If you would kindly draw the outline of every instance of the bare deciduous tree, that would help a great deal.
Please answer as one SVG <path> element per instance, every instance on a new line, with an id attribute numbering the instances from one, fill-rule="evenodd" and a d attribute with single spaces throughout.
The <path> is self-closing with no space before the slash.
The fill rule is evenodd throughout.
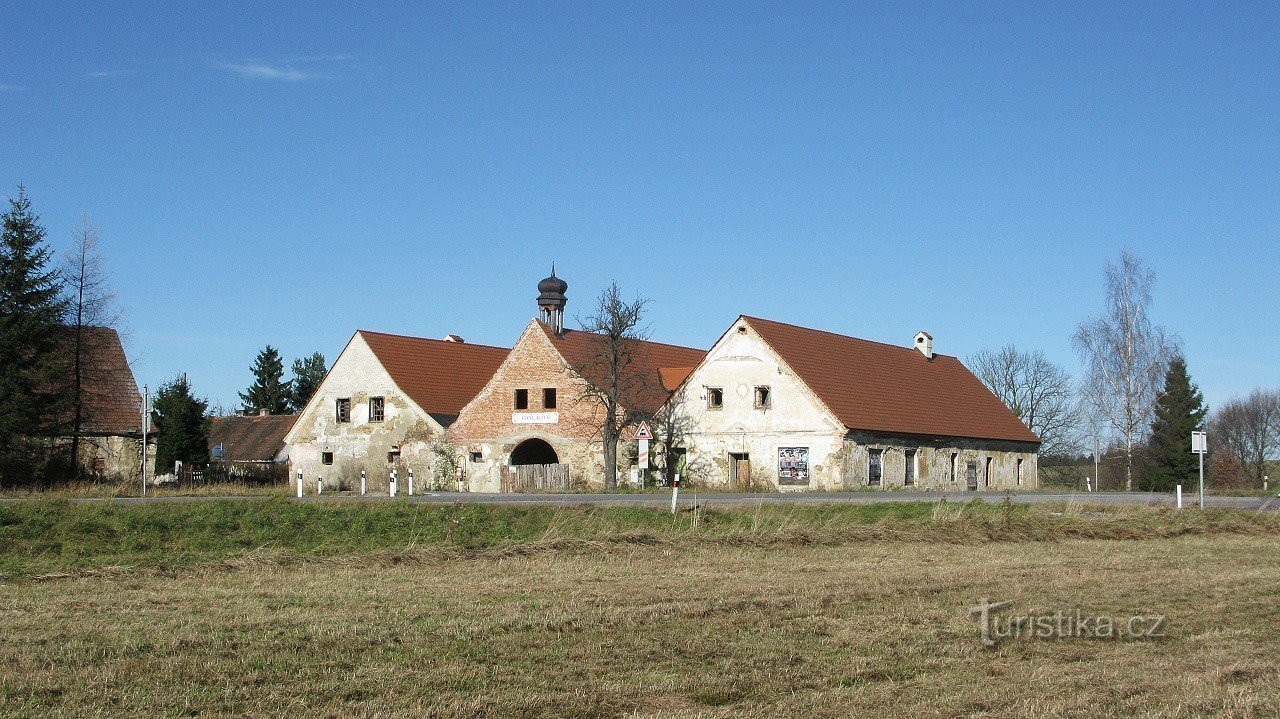
<path id="1" fill-rule="evenodd" d="M 1161 327 L 1152 323 L 1148 315 L 1155 276 L 1142 259 L 1125 250 L 1117 263 L 1109 263 L 1105 272 L 1106 308 L 1101 316 L 1081 322 L 1073 338 L 1073 344 L 1087 368 L 1081 391 L 1088 407 L 1105 427 L 1116 433 L 1125 455 L 1125 489 L 1131 491 L 1133 484 L 1134 451 L 1143 431 L 1150 425 L 1154 404 L 1160 390 L 1167 362 L 1179 343 Z"/>
<path id="2" fill-rule="evenodd" d="M 598 410 L 599 426 L 595 428 L 603 444 L 606 489 L 614 489 L 617 485 L 617 449 L 622 430 L 642 418 L 635 408 L 634 399 L 649 390 L 652 379 L 643 370 L 642 353 L 650 332 L 642 324 L 644 310 L 649 301 L 638 297 L 630 302 L 623 300 L 618 286 L 616 281 L 603 291 L 592 314 L 578 320 L 582 330 L 593 334 L 589 355 L 582 365 L 574 368 L 587 381 L 582 392 L 582 400 L 593 404 Z"/>
<path id="3" fill-rule="evenodd" d="M 1209 430 L 1211 441 L 1217 447 L 1216 451 L 1229 453 L 1242 468 L 1249 482 L 1255 486 L 1261 487 L 1267 463 L 1280 455 L 1280 392 L 1272 390 L 1255 390 L 1246 397 L 1233 399 L 1224 404 L 1211 415 Z"/>
<path id="4" fill-rule="evenodd" d="M 985 350 L 970 359 L 970 365 L 979 379 L 1017 415 L 1019 419 L 1042 439 L 1041 454 L 1048 456 L 1064 456 L 1080 450 L 1078 432 L 1080 417 L 1075 384 L 1065 369 L 1049 361 L 1041 351 L 1023 352 L 1010 344 L 997 352 Z"/>
<path id="5" fill-rule="evenodd" d="M 100 249 L 98 231 L 84 214 L 78 228 L 73 231 L 73 244 L 64 254 L 61 274 L 69 296 L 72 327 L 71 373 L 73 410 L 71 444 L 70 448 L 72 465 L 79 474 L 80 437 L 85 420 L 84 385 L 93 379 L 94 364 L 86 361 L 86 327 L 114 327 L 120 319 L 115 296 L 104 268 L 105 261 Z"/>

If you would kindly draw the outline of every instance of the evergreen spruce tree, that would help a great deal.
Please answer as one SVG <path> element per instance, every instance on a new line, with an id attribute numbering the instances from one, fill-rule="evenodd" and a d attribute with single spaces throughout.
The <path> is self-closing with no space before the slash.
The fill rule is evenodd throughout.
<path id="1" fill-rule="evenodd" d="M 327 368 L 324 356 L 318 352 L 314 352 L 310 357 L 296 359 L 292 366 L 293 378 L 291 382 L 290 397 L 290 409 L 295 413 L 301 412 L 327 374 Z"/>
<path id="2" fill-rule="evenodd" d="M 158 430 L 155 465 L 157 475 L 171 473 L 176 459 L 191 467 L 203 467 L 208 461 L 209 420 L 206 415 L 208 403 L 193 396 L 186 376 L 182 375 L 161 386 L 153 400 L 154 419 Z"/>
<path id="3" fill-rule="evenodd" d="M 290 400 L 290 385 L 283 380 L 284 370 L 282 360 L 278 351 L 268 344 L 258 355 L 252 368 L 254 382 L 247 390 L 239 395 L 247 412 L 258 413 L 265 410 L 267 414 L 275 415 L 288 413 Z"/>
<path id="4" fill-rule="evenodd" d="M 1190 379 L 1184 357 L 1178 356 L 1170 361 L 1166 374 L 1164 388 L 1156 403 L 1149 444 L 1149 469 L 1140 485 L 1142 489 L 1150 491 L 1173 491 L 1178 483 L 1188 488 L 1198 482 L 1198 458 L 1190 451 L 1191 431 L 1202 430 L 1207 412 L 1202 395 Z"/>
<path id="5" fill-rule="evenodd" d="M 64 433 L 71 404 L 66 380 L 66 334 L 62 326 L 68 309 L 58 272 L 50 268 L 51 250 L 43 244 L 45 233 L 22 186 L 16 198 L 9 198 L 9 210 L 3 214 L 3 229 L 0 235 L 0 484 L 23 484 L 52 479 L 47 463 L 51 456 L 49 438 Z"/>

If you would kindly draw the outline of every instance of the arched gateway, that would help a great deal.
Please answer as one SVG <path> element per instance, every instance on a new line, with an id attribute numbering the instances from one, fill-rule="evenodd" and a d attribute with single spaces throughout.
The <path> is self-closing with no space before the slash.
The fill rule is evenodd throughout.
<path id="1" fill-rule="evenodd" d="M 559 458 L 553 447 L 547 442 L 538 438 L 530 438 L 517 445 L 513 450 L 510 457 L 510 465 L 514 466 L 535 465 L 550 465 L 559 463 Z"/>
<path id="2" fill-rule="evenodd" d="M 530 438 L 518 444 L 511 452 L 508 465 L 502 468 L 502 492 L 537 491 L 565 491 L 570 489 L 569 468 L 567 464 L 561 464 L 556 450 L 547 441 L 537 438 Z"/>

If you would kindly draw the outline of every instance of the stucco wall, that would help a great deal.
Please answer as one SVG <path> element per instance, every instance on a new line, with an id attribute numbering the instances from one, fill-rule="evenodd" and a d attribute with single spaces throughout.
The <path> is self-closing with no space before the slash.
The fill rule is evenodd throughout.
<path id="1" fill-rule="evenodd" d="M 869 464 L 869 450 L 882 450 L 882 468 L 881 489 L 905 489 L 906 450 L 916 450 L 916 490 L 967 490 L 967 466 L 969 462 L 976 462 L 978 490 L 1033 489 L 1038 487 L 1038 455 L 1033 446 L 1011 442 L 949 438 L 894 437 L 869 433 L 852 433 L 845 440 L 845 489 L 851 490 L 868 488 Z M 988 457 L 991 461 L 990 484 L 987 483 L 986 470 Z M 1022 477 L 1018 479 L 1018 460 L 1022 460 Z M 955 458 L 955 477 L 951 476 L 953 454 Z"/>
<path id="2" fill-rule="evenodd" d="M 842 487 L 844 429 L 815 397 L 805 384 L 788 369 L 748 325 L 738 322 L 711 350 L 703 364 L 687 380 L 681 393 L 668 404 L 669 423 L 659 422 L 659 435 L 671 434 L 674 444 L 687 448 L 686 477 L 692 485 L 729 486 L 731 476 L 730 453 L 747 453 L 750 460 L 750 483 L 740 481 L 737 488 L 798 490 Z M 779 449 L 799 447 L 808 448 L 810 482 L 802 485 L 779 484 Z M 710 387 L 723 390 L 723 406 L 717 409 L 708 407 L 707 394 Z M 768 407 L 756 407 L 755 388 L 769 386 L 770 398 Z"/>
<path id="3" fill-rule="evenodd" d="M 447 467 L 437 463 L 443 430 L 437 422 L 423 412 L 398 388 L 360 335 L 355 334 L 344 350 L 289 434 L 287 441 L 295 481 L 299 471 L 303 473 L 305 490 L 314 493 L 317 479 L 323 477 L 327 489 L 344 488 L 358 490 L 361 469 L 366 472 L 369 491 L 387 491 L 391 469 L 399 469 L 401 491 L 405 489 L 409 468 L 414 469 L 416 487 L 428 488 L 436 468 L 446 473 Z M 369 422 L 369 397 L 383 396 L 385 400 L 384 421 Z M 336 418 L 336 401 L 340 398 L 351 398 L 351 422 L 339 423 Z M 388 462 L 388 453 L 397 449 L 401 452 L 399 463 Z M 323 465 L 323 452 L 333 452 L 333 465 Z"/>

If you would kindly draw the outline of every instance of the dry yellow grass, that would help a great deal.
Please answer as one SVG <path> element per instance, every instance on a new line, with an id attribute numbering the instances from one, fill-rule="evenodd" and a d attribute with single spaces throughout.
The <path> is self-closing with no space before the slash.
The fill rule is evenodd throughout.
<path id="1" fill-rule="evenodd" d="M 867 717 L 1120 717 L 1277 716 L 1280 643 L 1276 598 L 1280 583 L 1280 546 L 1267 535 L 1180 536 L 1136 541 L 1070 539 L 1045 542 L 856 541 L 800 547 L 676 541 L 656 545 L 571 543 L 531 554 L 493 553 L 470 556 L 373 554 L 344 561 L 298 560 L 281 563 L 244 558 L 157 574 L 134 573 L 0 584 L 0 717 L 201 716 L 384 717 L 398 716 Z M 1167 614 L 1167 637 L 1161 641 L 1013 640 L 986 650 L 967 610 L 983 597 L 1014 600 L 1018 612 L 1079 608 L 1098 615 Z"/>

